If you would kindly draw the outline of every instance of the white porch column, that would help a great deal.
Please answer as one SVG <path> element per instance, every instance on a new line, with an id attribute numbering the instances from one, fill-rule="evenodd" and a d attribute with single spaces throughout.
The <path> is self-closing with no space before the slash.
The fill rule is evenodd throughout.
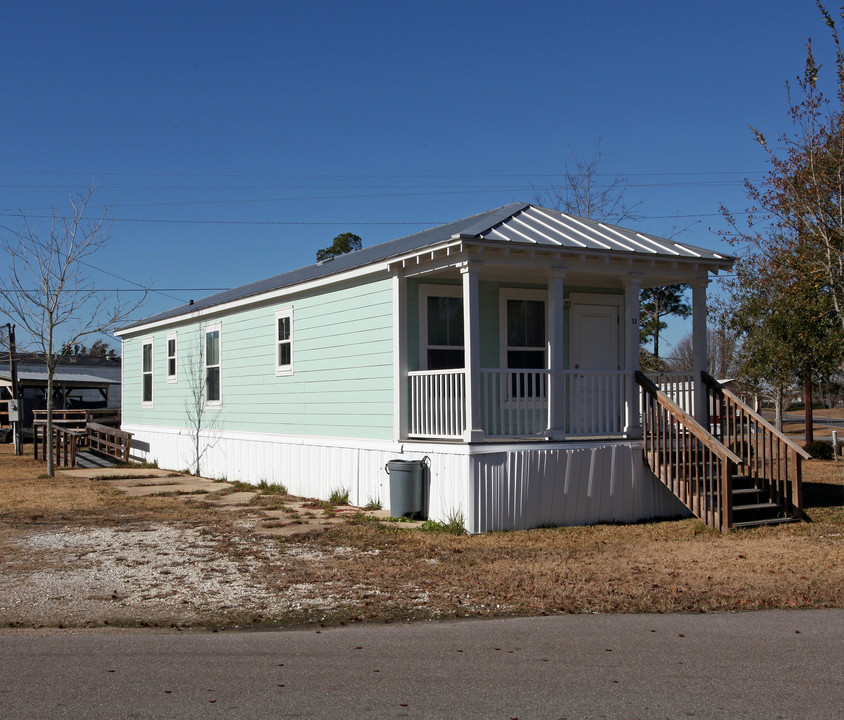
<path id="1" fill-rule="evenodd" d="M 703 427 L 708 427 L 709 419 L 706 404 L 706 390 L 701 377 L 701 372 L 707 370 L 707 352 L 706 321 L 707 317 L 706 298 L 706 292 L 709 281 L 707 276 L 697 277 L 692 283 L 693 326 L 694 382 L 694 417 Z"/>
<path id="2" fill-rule="evenodd" d="M 466 442 L 478 442 L 484 440 L 484 434 L 481 428 L 481 402 L 479 316 L 479 280 L 480 262 L 468 261 L 461 267 L 464 311 L 464 332 L 466 421 L 463 437 Z"/>
<path id="3" fill-rule="evenodd" d="M 394 378 L 394 440 L 399 441 L 406 439 L 408 435 L 408 397 L 407 326 L 407 282 L 402 272 L 398 271 L 393 278 L 393 356 Z"/>
<path id="4" fill-rule="evenodd" d="M 643 274 L 634 272 L 629 274 L 624 283 L 625 293 L 625 306 L 627 311 L 625 321 L 626 330 L 625 335 L 626 356 L 625 367 L 626 396 L 625 403 L 625 433 L 628 438 L 637 438 L 642 436 L 642 430 L 639 403 L 639 387 L 635 380 L 635 372 L 640 369 L 640 293 Z"/>
<path id="5" fill-rule="evenodd" d="M 548 402 L 548 424 L 547 437 L 552 440 L 565 440 L 565 378 L 562 372 L 564 368 L 564 288 L 565 268 L 554 268 L 549 275 L 548 312 L 548 360 L 550 372 Z"/>

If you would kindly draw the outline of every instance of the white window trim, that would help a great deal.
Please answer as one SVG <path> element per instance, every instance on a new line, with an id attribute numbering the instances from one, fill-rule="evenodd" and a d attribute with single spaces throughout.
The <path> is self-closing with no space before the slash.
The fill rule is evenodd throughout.
<path id="1" fill-rule="evenodd" d="M 141 340 L 141 406 L 145 408 L 152 408 L 155 396 L 154 382 L 155 374 L 154 370 L 155 366 L 155 346 L 153 338 L 146 338 Z M 151 392 L 151 399 L 148 401 L 144 399 L 144 378 L 148 373 L 151 378 L 150 386 Z M 151 363 L 149 372 L 145 372 L 143 364 L 144 360 L 144 350 L 147 345 L 151 347 L 150 354 Z"/>
<path id="2" fill-rule="evenodd" d="M 420 315 L 419 360 L 419 366 L 422 371 L 428 370 L 428 297 L 454 297 L 463 298 L 462 285 L 421 284 L 418 286 Z M 465 353 L 465 336 L 463 349 Z M 466 311 L 464 299 L 464 313 Z"/>
<path id="3" fill-rule="evenodd" d="M 222 331 L 220 322 L 204 325 L 203 334 L 202 354 L 203 358 L 203 383 L 205 384 L 204 395 L 205 406 L 208 407 L 218 408 L 222 406 Z M 206 383 L 208 366 L 206 360 L 207 334 L 215 331 L 219 331 L 218 344 L 218 362 L 216 366 L 219 370 L 219 400 L 208 401 L 207 397 L 208 391 Z"/>
<path id="4" fill-rule="evenodd" d="M 501 369 L 508 368 L 507 321 L 507 301 L 513 299 L 542 301 L 545 306 L 545 335 L 546 341 L 544 347 L 544 366 L 548 369 L 548 339 L 549 335 L 548 320 L 548 291 L 540 289 L 520 288 L 500 288 L 499 293 L 499 359 Z"/>
<path id="5" fill-rule="evenodd" d="M 166 351 L 166 375 L 168 383 L 175 383 L 178 381 L 179 359 L 178 334 L 177 331 L 166 335 L 165 353 Z M 173 356 L 175 373 L 171 375 L 170 372 L 170 362 L 169 347 L 171 339 L 174 343 L 174 349 L 175 351 Z"/>
<path id="6" fill-rule="evenodd" d="M 274 348 L 275 358 L 276 376 L 290 376 L 294 374 L 294 323 L 293 306 L 287 306 L 276 311 L 275 315 L 274 330 Z M 280 342 L 278 339 L 278 328 L 279 320 L 284 317 L 288 317 L 290 321 L 290 334 L 289 338 L 290 348 L 290 363 L 285 365 L 280 364 L 279 359 L 279 352 Z"/>

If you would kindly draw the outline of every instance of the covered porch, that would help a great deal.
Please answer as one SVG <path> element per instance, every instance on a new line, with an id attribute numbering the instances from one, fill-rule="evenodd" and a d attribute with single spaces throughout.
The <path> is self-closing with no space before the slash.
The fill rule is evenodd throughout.
<path id="1" fill-rule="evenodd" d="M 460 234 L 448 245 L 394 262 L 396 370 L 396 440 L 442 440 L 469 443 L 511 441 L 560 441 L 592 438 L 634 440 L 642 437 L 640 390 L 634 377 L 639 368 L 639 296 L 642 288 L 686 282 L 692 287 L 693 327 L 697 377 L 706 367 L 706 292 L 710 274 L 729 266 L 727 259 L 705 251 L 599 223 L 592 223 L 531 207 L 480 234 Z M 702 397 L 695 407 L 704 408 Z"/>

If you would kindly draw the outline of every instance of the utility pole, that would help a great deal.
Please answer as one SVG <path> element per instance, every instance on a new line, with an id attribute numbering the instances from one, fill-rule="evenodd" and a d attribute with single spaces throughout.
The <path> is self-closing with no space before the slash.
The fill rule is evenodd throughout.
<path id="1" fill-rule="evenodd" d="M 22 411 L 17 372 L 16 346 L 15 335 L 15 325 L 7 323 L 9 347 L 9 356 L 12 398 L 9 402 L 9 419 L 13 429 L 14 451 L 16 455 L 22 455 L 21 428 L 20 414 Z M 13 403 L 15 406 L 13 416 Z"/>

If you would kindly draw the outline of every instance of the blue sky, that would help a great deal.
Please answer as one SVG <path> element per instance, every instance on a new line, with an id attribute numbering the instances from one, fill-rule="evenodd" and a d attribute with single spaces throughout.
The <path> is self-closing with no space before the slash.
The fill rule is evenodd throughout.
<path id="1" fill-rule="evenodd" d="M 64 210 L 68 194 L 98 182 L 94 205 L 111 205 L 113 242 L 94 262 L 93 280 L 102 288 L 134 287 L 110 274 L 166 291 L 151 296 L 140 317 L 204 295 L 308 264 L 338 233 L 352 231 L 370 245 L 511 202 L 532 199 L 532 188 L 558 183 L 568 155 L 590 156 L 600 141 L 602 174 L 629 178 L 628 199 L 642 202 L 637 229 L 663 235 L 690 225 L 676 240 L 730 252 L 718 239 L 720 203 L 738 211 L 746 207 L 742 179 L 759 180 L 766 162 L 748 127 L 752 124 L 772 138 L 788 129 L 784 83 L 801 72 L 807 38 L 813 37 L 819 59 L 831 71 L 831 41 L 812 0 L 673 2 L 390 2 L 169 2 L 135 4 L 46 2 L 14 3 L 4 9 L 0 46 L 4 112 L 0 116 L 0 234 L 20 227 L 19 210 L 36 219 L 52 207 Z"/>

